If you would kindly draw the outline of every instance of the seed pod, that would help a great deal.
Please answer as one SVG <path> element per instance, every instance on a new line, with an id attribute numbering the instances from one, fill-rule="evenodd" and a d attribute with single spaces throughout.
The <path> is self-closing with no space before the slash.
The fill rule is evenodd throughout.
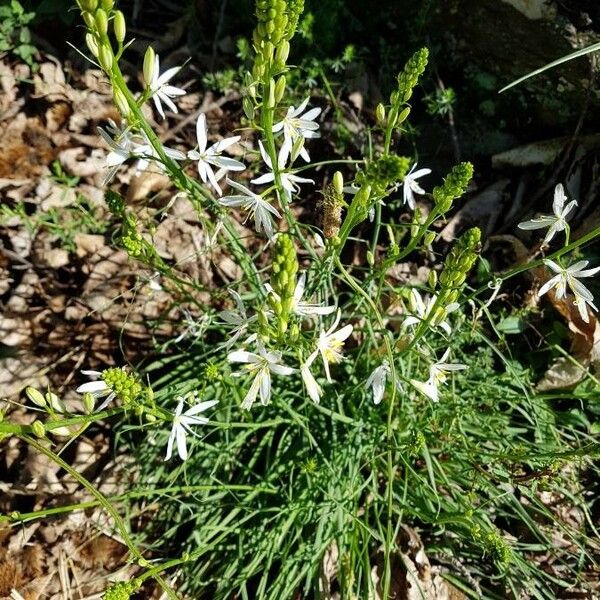
<path id="1" fill-rule="evenodd" d="M 30 386 L 25 389 L 25 393 L 29 400 L 39 407 L 44 408 L 46 405 L 46 401 L 43 396 L 41 392 L 34 388 Z"/>
<path id="2" fill-rule="evenodd" d="M 116 40 L 120 44 L 122 44 L 126 36 L 126 25 L 124 16 L 121 10 L 117 10 L 114 14 L 113 26 Z"/>
<path id="3" fill-rule="evenodd" d="M 152 47 L 148 46 L 145 53 L 143 63 L 143 77 L 145 85 L 148 87 L 150 86 L 153 79 L 155 67 L 155 53 Z"/>

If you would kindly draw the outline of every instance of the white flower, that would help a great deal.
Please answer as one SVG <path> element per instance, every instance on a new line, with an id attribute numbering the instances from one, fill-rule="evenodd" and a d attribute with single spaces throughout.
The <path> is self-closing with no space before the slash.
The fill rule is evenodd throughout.
<path id="1" fill-rule="evenodd" d="M 562 184 L 559 184 L 555 187 L 553 205 L 553 211 L 554 215 L 543 215 L 537 218 L 524 222 L 518 224 L 518 227 L 523 230 L 531 230 L 549 227 L 548 231 L 543 241 L 543 244 L 548 244 L 557 232 L 563 231 L 567 226 L 566 218 L 577 204 L 575 200 L 571 201 L 565 206 L 566 197 Z"/>
<path id="2" fill-rule="evenodd" d="M 168 82 L 177 74 L 181 67 L 174 67 L 167 70 L 161 75 L 159 73 L 160 69 L 159 56 L 156 54 L 152 78 L 149 87 L 155 107 L 162 118 L 166 118 L 161 103 L 163 101 L 172 112 L 177 113 L 178 111 L 176 106 L 170 98 L 181 96 L 186 94 L 185 90 L 169 85 Z"/>
<path id="3" fill-rule="evenodd" d="M 91 378 L 93 380 L 84 384 L 83 384 L 76 389 L 76 392 L 81 394 L 90 393 L 92 396 L 95 402 L 100 398 L 104 398 L 104 401 L 94 410 L 101 411 L 114 399 L 116 395 L 113 391 L 102 378 L 102 372 L 91 370 L 82 370 L 81 373 Z"/>
<path id="4" fill-rule="evenodd" d="M 593 303 L 593 295 L 578 279 L 592 276 L 600 271 L 600 267 L 589 269 L 584 269 L 590 262 L 586 260 L 579 261 L 565 268 L 550 260 L 544 260 L 544 263 L 557 274 L 553 277 L 541 287 L 537 295 L 541 296 L 554 287 L 556 288 L 556 296 L 558 299 L 565 298 L 568 286 L 575 296 L 575 303 L 583 320 L 589 322 L 586 304 L 597 311 L 597 307 Z"/>
<path id="5" fill-rule="evenodd" d="M 273 126 L 272 131 L 276 133 L 283 130 L 284 142 L 280 150 L 285 154 L 286 161 L 289 155 L 292 151 L 293 146 L 297 139 L 302 138 L 308 139 L 319 137 L 318 130 L 320 124 L 313 122 L 321 112 L 321 108 L 314 108 L 302 114 L 309 102 L 308 96 L 300 105 L 296 110 L 292 105 L 288 108 L 286 116 L 278 123 Z M 306 149 L 302 147 L 300 154 L 306 163 L 310 162 L 310 157 Z"/>
<path id="6" fill-rule="evenodd" d="M 143 144 L 137 146 L 134 151 L 134 155 L 139 158 L 136 167 L 136 171 L 145 171 L 148 167 L 151 161 L 156 162 L 163 171 L 166 169 L 158 152 L 150 142 L 145 133 L 142 132 Z M 167 156 L 173 160 L 183 160 L 186 158 L 185 154 L 175 149 L 162 146 L 162 150 Z"/>
<path id="7" fill-rule="evenodd" d="M 258 345 L 258 354 L 241 350 L 235 351 L 228 355 L 228 361 L 233 362 L 246 363 L 245 370 L 255 376 L 250 388 L 245 397 L 242 403 L 242 409 L 250 409 L 260 392 L 261 404 L 266 405 L 269 403 L 271 395 L 271 373 L 282 375 L 289 375 L 295 371 L 292 368 L 279 364 L 281 357 L 281 352 L 275 352 L 267 351 L 262 345 Z M 235 375 L 240 376 L 241 372 Z"/>
<path id="8" fill-rule="evenodd" d="M 219 176 L 226 171 L 241 171 L 245 169 L 245 165 L 239 161 L 231 158 L 221 156 L 222 152 L 240 140 L 240 136 L 234 136 L 229 138 L 223 139 L 207 148 L 208 140 L 208 131 L 205 114 L 201 113 L 198 118 L 196 128 L 198 146 L 198 150 L 190 150 L 187 155 L 189 159 L 198 161 L 197 166 L 199 175 L 204 183 L 209 181 L 219 196 L 223 193 L 218 183 Z M 213 173 L 212 166 L 220 168 L 217 176 Z"/>
<path id="9" fill-rule="evenodd" d="M 232 187 L 242 193 L 242 195 L 225 196 L 218 201 L 223 205 L 230 207 L 240 207 L 244 210 L 248 211 L 248 218 L 253 217 L 255 224 L 255 228 L 257 232 L 263 231 L 270 240 L 274 234 L 274 227 L 271 214 L 280 219 L 282 217 L 273 206 L 259 195 L 254 193 L 246 187 L 227 178 L 227 183 Z"/>
<path id="10" fill-rule="evenodd" d="M 306 273 L 302 272 L 299 277 L 293 294 L 291 310 L 292 313 L 302 317 L 318 315 L 325 315 L 330 314 L 335 311 L 335 306 L 322 306 L 318 304 L 303 302 L 301 301 L 306 285 Z M 275 292 L 270 284 L 265 284 L 268 293 L 273 295 L 279 301 L 280 299 L 279 295 Z"/>
<path id="11" fill-rule="evenodd" d="M 315 183 L 310 179 L 300 177 L 290 172 L 284 170 L 287 159 L 282 147 L 278 155 L 278 167 L 279 175 L 287 197 L 290 201 L 292 193 L 300 191 L 298 183 Z M 251 181 L 251 183 L 258 184 L 263 184 L 275 181 L 275 174 L 273 171 L 273 165 L 271 159 L 267 153 L 261 141 L 259 139 L 259 146 L 261 155 L 266 165 L 271 172 L 261 176 Z"/>
<path id="12" fill-rule="evenodd" d="M 437 296 L 432 294 L 425 302 L 421 295 L 414 287 L 411 291 L 411 308 L 414 313 L 414 315 L 407 317 L 402 324 L 402 328 L 414 325 L 417 325 L 426 320 L 431 314 L 431 312 L 437 300 Z M 447 321 L 444 320 L 436 324 L 432 323 L 431 326 L 437 326 L 444 330 L 445 334 L 451 335 L 451 328 Z M 445 312 L 450 312 L 458 306 L 452 305 L 445 309 Z"/>
<path id="13" fill-rule="evenodd" d="M 391 372 L 389 364 L 387 360 L 384 360 L 381 365 L 374 370 L 366 381 L 365 386 L 367 389 L 372 387 L 373 398 L 374 404 L 378 405 L 382 400 L 385 390 L 387 377 Z"/>
<path id="14" fill-rule="evenodd" d="M 169 461 L 172 456 L 173 446 L 176 441 L 178 454 L 182 461 L 186 460 L 188 456 L 187 445 L 186 440 L 188 433 L 196 435 L 191 428 L 192 425 L 199 425 L 208 423 L 208 418 L 196 415 L 203 412 L 218 403 L 215 400 L 202 402 L 194 405 L 184 412 L 183 409 L 185 400 L 181 395 L 178 399 L 178 404 L 174 415 L 171 432 L 168 440 L 165 461 Z"/>
<path id="15" fill-rule="evenodd" d="M 224 310 L 219 313 L 220 318 L 227 324 L 235 327 L 230 333 L 230 339 L 219 347 L 228 349 L 236 343 L 239 338 L 247 329 L 249 324 L 257 319 L 256 314 L 248 317 L 241 296 L 235 290 L 229 289 L 229 292 L 236 304 L 236 310 Z M 254 341 L 257 335 L 252 335 L 246 342 Z"/>
<path id="16" fill-rule="evenodd" d="M 205 319 L 196 320 L 190 312 L 185 308 L 181 308 L 181 312 L 183 313 L 183 320 L 186 326 L 186 327 L 178 337 L 174 339 L 175 344 L 180 342 L 187 337 L 198 338 L 203 334 L 208 324 L 207 320 Z"/>
<path id="17" fill-rule="evenodd" d="M 458 363 L 446 363 L 451 349 L 447 348 L 440 361 L 436 362 L 430 367 L 429 378 L 426 382 L 422 382 L 411 379 L 411 384 L 419 391 L 436 403 L 439 398 L 439 385 L 445 382 L 449 372 L 466 369 L 466 365 Z"/>
<path id="18" fill-rule="evenodd" d="M 317 355 L 313 353 L 301 367 L 301 375 L 308 394 L 312 401 L 318 404 L 322 393 L 322 389 L 319 385 L 310 371 L 310 367 L 316 356 Z"/>
<path id="19" fill-rule="evenodd" d="M 405 177 L 403 181 L 403 197 L 404 203 L 408 203 L 409 207 L 414 210 L 416 206 L 415 202 L 414 193 L 423 194 L 425 193 L 416 180 L 431 173 L 431 169 L 426 168 L 417 170 L 415 171 L 417 164 L 415 163 L 409 172 Z"/>
<path id="20" fill-rule="evenodd" d="M 319 352 L 323 361 L 327 379 L 330 383 L 331 379 L 329 365 L 331 363 L 338 363 L 343 359 L 342 350 L 344 342 L 350 335 L 353 329 L 353 325 L 347 325 L 336 331 L 335 330 L 338 325 L 341 318 L 341 312 L 338 310 L 335 321 L 327 332 L 321 330 L 317 343 L 317 348 L 309 358 L 310 363 Z"/>

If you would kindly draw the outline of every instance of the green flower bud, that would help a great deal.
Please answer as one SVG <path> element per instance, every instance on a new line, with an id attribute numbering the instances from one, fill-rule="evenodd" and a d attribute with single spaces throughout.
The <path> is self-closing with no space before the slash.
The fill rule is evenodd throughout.
<path id="1" fill-rule="evenodd" d="M 336 193 L 340 195 L 344 195 L 343 194 L 344 181 L 342 173 L 340 171 L 336 171 L 333 176 L 333 185 Z"/>
<path id="2" fill-rule="evenodd" d="M 107 588 L 102 597 L 102 600 L 129 600 L 131 596 L 140 586 L 139 580 L 134 580 L 127 582 L 117 582 L 112 584 Z"/>
<path id="3" fill-rule="evenodd" d="M 95 403 L 94 398 L 92 394 L 88 392 L 84 393 L 84 394 L 82 398 L 82 402 L 84 407 L 84 411 L 88 414 L 92 413 L 94 409 Z"/>
<path id="4" fill-rule="evenodd" d="M 426 246 L 428 246 L 432 244 L 435 239 L 437 233 L 430 231 L 425 234 L 424 238 L 424 242 Z"/>
<path id="5" fill-rule="evenodd" d="M 114 5 L 114 0 L 101 0 L 101 5 L 104 10 L 109 13 L 112 9 Z"/>
<path id="6" fill-rule="evenodd" d="M 102 9 L 98 9 L 95 15 L 95 22 L 97 31 L 102 35 L 106 35 L 108 31 L 108 16 L 106 12 Z"/>
<path id="7" fill-rule="evenodd" d="M 283 65 L 285 65 L 289 56 L 290 49 L 290 45 L 288 41 L 283 41 L 277 48 L 275 56 L 275 60 Z"/>
<path id="8" fill-rule="evenodd" d="M 143 79 L 146 86 L 149 87 L 153 79 L 155 66 L 155 53 L 152 47 L 148 46 L 145 53 L 143 63 Z"/>
<path id="9" fill-rule="evenodd" d="M 29 400 L 33 403 L 39 407 L 44 408 L 46 407 L 46 401 L 44 397 L 41 392 L 34 388 L 30 386 L 25 389 L 25 393 Z"/>
<path id="10" fill-rule="evenodd" d="M 87 11 L 82 13 L 82 17 L 87 27 L 92 30 L 95 28 L 95 21 L 94 17 L 92 13 Z"/>
<path id="11" fill-rule="evenodd" d="M 79 5 L 82 10 L 88 11 L 93 13 L 96 9 L 98 4 L 97 0 L 80 0 Z"/>
<path id="12" fill-rule="evenodd" d="M 243 110 L 245 115 L 248 120 L 253 120 L 254 118 L 254 105 L 251 99 L 247 96 L 245 96 L 242 101 Z"/>
<path id="13" fill-rule="evenodd" d="M 275 85 L 275 94 L 274 92 L 275 99 L 275 103 L 278 104 L 282 99 L 284 95 L 286 87 L 286 79 L 284 75 L 281 75 L 278 79 Z"/>
<path id="14" fill-rule="evenodd" d="M 116 87 L 113 91 L 113 99 L 114 103 L 123 117 L 127 117 L 130 112 L 129 106 L 127 100 L 122 92 Z"/>
<path id="15" fill-rule="evenodd" d="M 116 40 L 120 44 L 122 44 L 126 36 L 126 26 L 125 19 L 123 13 L 119 10 L 114 12 L 113 25 Z"/>
<path id="16" fill-rule="evenodd" d="M 45 395 L 45 399 L 48 406 L 53 410 L 59 413 L 66 413 L 66 407 L 64 403 L 54 392 L 48 391 Z"/>
<path id="17" fill-rule="evenodd" d="M 375 258 L 373 252 L 370 250 L 368 250 L 366 254 L 367 261 L 370 266 L 373 266 L 375 262 Z"/>
<path id="18" fill-rule="evenodd" d="M 428 283 L 431 289 L 434 290 L 437 284 L 438 277 L 436 271 L 432 269 L 429 273 L 428 276 Z"/>
<path id="19" fill-rule="evenodd" d="M 44 438 L 46 433 L 44 425 L 41 421 L 37 420 L 33 422 L 32 426 L 32 430 L 35 436 L 39 438 Z"/>
<path id="20" fill-rule="evenodd" d="M 419 78 L 424 71 L 427 65 L 429 53 L 428 48 L 423 48 L 415 53 L 406 64 L 403 70 L 398 76 L 398 99 L 402 102 L 407 102 L 410 98 L 414 88 L 417 84 Z"/>
<path id="21" fill-rule="evenodd" d="M 268 94 L 267 99 L 265 105 L 266 108 L 274 108 L 276 104 L 275 93 L 275 83 L 273 79 L 270 79 L 268 86 Z"/>
<path id="22" fill-rule="evenodd" d="M 400 113 L 398 116 L 396 123 L 396 127 L 397 127 L 407 119 L 411 111 L 411 107 L 405 107 Z"/>
<path id="23" fill-rule="evenodd" d="M 383 124 L 385 120 L 386 113 L 384 105 L 381 103 L 379 103 L 376 108 L 375 114 L 377 122 L 380 124 Z"/>
<path id="24" fill-rule="evenodd" d="M 390 128 L 394 128 L 396 125 L 398 117 L 398 107 L 393 105 L 390 109 L 387 120 L 387 123 Z"/>
<path id="25" fill-rule="evenodd" d="M 106 73 L 109 75 L 112 69 L 113 59 L 113 54 L 110 48 L 105 45 L 101 45 L 99 48 L 98 58 L 101 66 Z"/>
<path id="26" fill-rule="evenodd" d="M 86 44 L 88 47 L 93 56 L 97 58 L 99 53 L 99 50 L 98 45 L 95 38 L 93 34 L 89 33 L 86 33 L 85 40 L 86 40 Z"/>

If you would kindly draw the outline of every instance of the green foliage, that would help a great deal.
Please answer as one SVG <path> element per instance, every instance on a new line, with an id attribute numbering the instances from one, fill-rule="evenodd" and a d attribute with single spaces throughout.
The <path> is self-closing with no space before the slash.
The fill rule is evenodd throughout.
<path id="1" fill-rule="evenodd" d="M 39 68 L 35 61 L 34 56 L 37 50 L 31 42 L 31 33 L 28 26 L 35 17 L 35 12 L 26 12 L 19 0 L 11 0 L 10 3 L 0 6 L 0 53 L 6 52 L 10 52 L 28 65 L 35 71 Z"/>

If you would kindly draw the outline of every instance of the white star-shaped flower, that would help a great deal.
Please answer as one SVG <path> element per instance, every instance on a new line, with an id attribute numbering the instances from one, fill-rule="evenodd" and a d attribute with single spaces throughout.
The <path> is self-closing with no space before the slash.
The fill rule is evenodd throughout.
<path id="1" fill-rule="evenodd" d="M 404 177 L 403 184 L 403 201 L 408 204 L 410 208 L 414 210 L 416 206 L 414 195 L 414 193 L 421 194 L 425 194 L 425 192 L 416 181 L 418 179 L 431 173 L 431 169 L 425 168 L 414 171 L 418 165 L 415 163 L 410 170 L 408 174 Z"/>
<path id="2" fill-rule="evenodd" d="M 426 382 L 420 382 L 411 378 L 411 384 L 420 392 L 436 403 L 439 399 L 439 385 L 444 383 L 447 380 L 449 372 L 466 369 L 466 365 L 458 363 L 446 363 L 451 350 L 448 348 L 443 355 L 441 360 L 435 363 L 430 367 L 429 378 Z"/>
<path id="3" fill-rule="evenodd" d="M 289 375 L 293 373 L 294 369 L 281 364 L 281 352 L 267 351 L 262 345 L 258 345 L 258 354 L 242 350 L 234 351 L 227 356 L 230 362 L 246 363 L 244 368 L 246 372 L 254 375 L 254 380 L 242 403 L 241 408 L 247 410 L 251 408 L 260 392 L 261 404 L 266 405 L 270 402 L 271 394 L 271 373 L 279 375 Z M 240 376 L 242 372 L 235 375 Z"/>
<path id="4" fill-rule="evenodd" d="M 328 331 L 321 331 L 317 343 L 317 347 L 309 359 L 311 362 L 319 352 L 322 358 L 327 379 L 330 383 L 332 381 L 329 366 L 331 364 L 339 363 L 343 359 L 342 350 L 345 341 L 352 334 L 353 326 L 349 324 L 336 331 L 338 325 L 341 318 L 341 312 L 338 310 L 335 321 Z"/>
<path id="5" fill-rule="evenodd" d="M 322 306 L 318 304 L 303 302 L 301 301 L 303 296 L 306 284 L 306 273 L 302 272 L 299 277 L 293 294 L 291 310 L 292 313 L 302 317 L 330 314 L 335 311 L 335 306 Z M 274 291 L 271 285 L 267 283 L 265 287 L 270 295 L 271 293 L 279 302 L 280 298 L 279 295 Z"/>
<path id="6" fill-rule="evenodd" d="M 219 347 L 228 349 L 234 345 L 240 337 L 247 329 L 249 324 L 257 319 L 257 315 L 248 316 L 242 298 L 235 290 L 229 289 L 229 292 L 236 304 L 236 310 L 229 309 L 220 312 L 219 315 L 223 322 L 233 327 L 229 334 L 230 338 Z M 256 334 L 246 340 L 246 344 L 255 340 Z"/>
<path id="7" fill-rule="evenodd" d="M 556 296 L 558 299 L 565 298 L 568 286 L 575 296 L 575 303 L 583 320 L 587 323 L 589 320 L 586 304 L 597 311 L 597 307 L 593 303 L 594 299 L 592 294 L 583 283 L 577 280 L 581 278 L 591 277 L 600 271 L 600 267 L 589 269 L 584 269 L 590 262 L 586 260 L 579 261 L 567 267 L 563 267 L 551 260 L 544 260 L 544 264 L 557 274 L 553 277 L 540 288 L 538 295 L 541 296 L 547 292 L 552 288 L 556 287 Z"/>
<path id="8" fill-rule="evenodd" d="M 190 433 L 197 436 L 190 426 L 206 424 L 209 419 L 198 415 L 216 404 L 216 400 L 202 402 L 195 404 L 183 412 L 185 400 L 181 395 L 178 399 L 178 404 L 173 418 L 172 427 L 168 440 L 165 461 L 170 460 L 172 456 L 174 443 L 176 443 L 179 456 L 183 462 L 188 458 L 187 441 L 187 435 Z"/>
<path id="9" fill-rule="evenodd" d="M 107 185 L 111 182 L 120 166 L 127 161 L 130 157 L 135 156 L 138 149 L 143 143 L 143 137 L 133 134 L 125 122 L 121 128 L 111 119 L 109 119 L 107 128 L 97 127 L 98 132 L 110 149 L 106 159 L 106 164 L 108 172 L 102 184 Z"/>
<path id="10" fill-rule="evenodd" d="M 178 112 L 177 108 L 171 99 L 177 97 L 187 94 L 185 90 L 167 84 L 179 71 L 182 67 L 175 67 L 168 69 L 161 75 L 160 68 L 159 56 L 155 55 L 154 67 L 151 80 L 149 85 L 149 89 L 152 95 L 152 99 L 158 112 L 163 119 L 165 118 L 162 102 L 174 113 Z"/>
<path id="11" fill-rule="evenodd" d="M 321 112 L 321 108 L 314 108 L 302 114 L 309 102 L 308 96 L 297 109 L 292 106 L 288 108 L 286 116 L 279 122 L 273 126 L 272 131 L 275 133 L 283 131 L 284 141 L 281 149 L 287 159 L 297 139 L 302 138 L 308 139 L 319 137 L 318 130 L 319 124 L 313 121 Z M 310 157 L 306 149 L 303 146 L 300 151 L 300 155 L 307 163 L 310 162 Z"/>
<path id="12" fill-rule="evenodd" d="M 561 183 L 555 187 L 553 205 L 553 215 L 544 215 L 525 222 L 519 223 L 518 227 L 523 230 L 534 230 L 549 227 L 548 231 L 543 241 L 545 245 L 549 243 L 556 233 L 564 230 L 567 226 L 566 218 L 573 209 L 577 205 L 577 201 L 573 200 L 565 206 L 565 202 L 567 198 Z"/>
<path id="13" fill-rule="evenodd" d="M 254 218 L 256 232 L 263 231 L 268 238 L 272 239 L 274 232 L 274 227 L 272 215 L 279 219 L 282 217 L 273 206 L 259 195 L 253 192 L 243 185 L 235 182 L 227 178 L 227 183 L 232 187 L 241 193 L 241 195 L 235 195 L 225 196 L 218 201 L 223 205 L 230 207 L 239 207 L 248 212 L 248 218 Z"/>
<path id="14" fill-rule="evenodd" d="M 300 192 L 299 183 L 315 183 L 310 179 L 300 177 L 288 171 L 284 171 L 287 158 L 282 147 L 279 152 L 278 157 L 278 169 L 281 182 L 288 200 L 291 200 L 292 193 Z M 263 175 L 251 181 L 254 184 L 263 184 L 275 181 L 275 175 L 272 162 L 261 141 L 258 141 L 261 155 L 265 164 L 271 172 Z"/>
<path id="15" fill-rule="evenodd" d="M 207 148 L 208 142 L 208 132 L 205 113 L 201 113 L 198 118 L 196 128 L 198 146 L 198 150 L 190 150 L 187 155 L 189 159 L 198 161 L 197 166 L 199 175 L 205 184 L 208 180 L 220 197 L 222 192 L 217 180 L 227 171 L 241 171 L 245 169 L 245 165 L 239 161 L 231 158 L 222 156 L 222 152 L 240 140 L 240 136 L 235 136 L 221 140 Z M 212 169 L 212 165 L 220 168 L 216 176 Z"/>
<path id="16" fill-rule="evenodd" d="M 151 162 L 155 162 L 159 166 L 161 170 L 165 171 L 166 168 L 158 152 L 150 142 L 146 134 L 142 133 L 141 136 L 143 143 L 135 148 L 134 155 L 139 158 L 136 167 L 136 171 L 145 171 Z M 166 156 L 175 161 L 180 161 L 186 158 L 185 154 L 178 150 L 164 146 L 161 147 Z"/>
<path id="17" fill-rule="evenodd" d="M 437 296 L 433 295 L 425 300 L 417 290 L 413 288 L 411 291 L 411 308 L 414 314 L 406 318 L 402 324 L 402 328 L 417 325 L 424 321 L 429 317 L 434 306 L 437 300 Z M 444 320 L 436 324 L 434 323 L 429 324 L 433 327 L 440 327 L 447 335 L 451 335 L 451 328 L 448 322 Z M 452 305 L 445 309 L 446 314 L 454 309 L 459 305 Z"/>
<path id="18" fill-rule="evenodd" d="M 310 367 L 316 356 L 314 353 L 307 359 L 307 361 L 301 365 L 301 375 L 308 394 L 312 401 L 317 404 L 320 402 L 320 398 L 322 394 L 322 389 L 317 382 L 310 370 Z"/>

